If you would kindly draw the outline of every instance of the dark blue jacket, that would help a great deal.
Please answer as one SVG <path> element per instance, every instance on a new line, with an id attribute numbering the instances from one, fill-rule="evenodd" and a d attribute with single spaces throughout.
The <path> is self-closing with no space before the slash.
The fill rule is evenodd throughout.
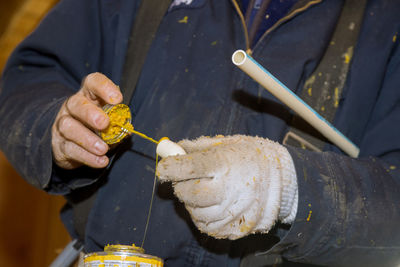
<path id="1" fill-rule="evenodd" d="M 165 183 L 157 187 L 148 233 L 144 246 L 146 252 L 164 258 L 167 266 L 237 266 L 242 256 L 256 252 L 281 253 L 287 260 L 324 265 L 375 266 L 393 265 L 400 262 L 400 130 L 400 5 L 393 0 L 370 0 L 367 6 L 358 44 L 333 124 L 362 150 L 358 159 L 349 158 L 333 145 L 328 145 L 323 153 L 288 147 L 296 166 L 299 188 L 299 206 L 295 222 L 289 227 L 280 225 L 270 235 L 253 235 L 237 241 L 216 240 L 197 231 L 182 204 L 174 198 L 171 186 Z M 107 243 L 141 244 L 153 183 L 155 163 L 155 146 L 134 136 L 122 145 L 112 165 L 106 170 L 93 170 L 84 167 L 74 171 L 64 171 L 52 165 L 51 144 L 51 126 L 62 102 L 79 89 L 82 78 L 92 72 L 102 72 L 118 84 L 120 80 L 131 26 L 138 7 L 138 0 L 66 0 L 60 2 L 38 27 L 16 50 L 10 59 L 2 77 L 0 101 L 0 144 L 8 159 L 28 182 L 51 193 L 64 194 L 70 202 L 63 211 L 63 219 L 72 236 L 78 235 L 72 225 L 73 211 L 70 206 L 93 187 L 98 188 L 97 198 L 89 215 L 85 235 L 86 251 L 100 250 Z M 231 64 L 231 55 L 236 49 L 245 48 L 245 38 L 239 17 L 230 0 L 195 0 L 189 5 L 174 6 L 165 16 L 150 50 L 131 103 L 135 128 L 156 139 L 167 136 L 174 140 L 219 134 L 229 135 L 237 133 L 262 136 L 281 142 L 293 114 L 284 105 Z M 343 0 L 309 1 L 308 7 L 261 38 L 255 46 L 253 57 L 293 91 L 298 94 L 326 49 L 341 10 Z M 270 249 L 279 236 L 281 241 Z"/>

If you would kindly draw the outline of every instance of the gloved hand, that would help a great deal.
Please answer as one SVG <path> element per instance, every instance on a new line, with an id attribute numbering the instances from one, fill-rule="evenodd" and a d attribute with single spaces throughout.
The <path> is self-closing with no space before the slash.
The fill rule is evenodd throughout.
<path id="1" fill-rule="evenodd" d="M 157 175 L 161 181 L 172 181 L 175 194 L 185 205 L 191 216 L 193 221 L 199 230 L 217 238 L 237 239 L 252 233 L 267 233 L 273 226 L 278 219 L 284 223 L 292 223 L 296 214 L 298 193 L 295 169 L 291 157 L 286 148 L 279 144 L 263 138 L 240 135 L 226 137 L 220 136 L 212 137 L 201 137 L 194 141 L 184 140 L 178 143 L 188 154 L 177 156 L 170 156 L 161 160 L 157 168 Z"/>

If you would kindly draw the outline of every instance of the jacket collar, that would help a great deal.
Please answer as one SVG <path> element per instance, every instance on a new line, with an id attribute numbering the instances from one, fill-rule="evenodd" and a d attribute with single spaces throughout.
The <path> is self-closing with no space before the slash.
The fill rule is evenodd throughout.
<path id="1" fill-rule="evenodd" d="M 262 39 L 271 32 L 278 27 L 283 23 L 289 20 L 313 6 L 322 2 L 324 0 L 299 0 L 298 2 L 294 4 L 294 5 L 288 13 L 288 14 L 280 19 L 271 27 L 264 33 L 260 39 L 261 40 Z M 246 52 L 251 55 L 252 51 L 250 47 L 247 28 L 245 23 L 244 16 L 240 7 L 241 5 L 241 1 L 239 0 L 231 0 L 232 3 L 241 20 L 243 29 L 245 34 L 246 42 Z"/>

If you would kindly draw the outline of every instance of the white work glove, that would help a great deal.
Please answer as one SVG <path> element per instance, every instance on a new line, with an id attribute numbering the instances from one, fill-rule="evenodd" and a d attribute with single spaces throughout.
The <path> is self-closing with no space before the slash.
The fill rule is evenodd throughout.
<path id="1" fill-rule="evenodd" d="M 175 194 L 185 205 L 198 229 L 203 232 L 216 238 L 238 239 L 252 233 L 267 233 L 274 225 L 278 219 L 284 223 L 292 223 L 297 211 L 298 190 L 295 169 L 290 155 L 285 147 L 268 139 L 239 135 L 231 136 L 201 137 L 193 141 L 185 140 L 178 143 L 188 154 L 184 155 L 166 157 L 158 164 L 157 175 L 161 181 L 172 181 L 174 188 Z"/>

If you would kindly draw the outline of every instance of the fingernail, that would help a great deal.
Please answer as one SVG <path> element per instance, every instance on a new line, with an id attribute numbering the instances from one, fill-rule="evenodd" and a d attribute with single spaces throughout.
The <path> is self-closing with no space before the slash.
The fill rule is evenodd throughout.
<path id="1" fill-rule="evenodd" d="M 110 103 L 114 103 L 118 102 L 118 101 L 120 97 L 121 96 L 117 93 L 114 92 L 109 95 L 109 99 Z"/>
<path id="2" fill-rule="evenodd" d="M 94 119 L 96 126 L 100 129 L 101 129 L 106 126 L 104 124 L 105 122 L 105 117 L 102 115 L 96 115 L 96 117 Z"/>
<path id="3" fill-rule="evenodd" d="M 107 163 L 107 157 L 98 157 L 97 160 L 100 165 L 103 165 Z"/>
<path id="4" fill-rule="evenodd" d="M 103 143 L 99 141 L 97 141 L 94 146 L 96 150 L 100 153 L 105 153 L 107 149 L 106 145 Z"/>

